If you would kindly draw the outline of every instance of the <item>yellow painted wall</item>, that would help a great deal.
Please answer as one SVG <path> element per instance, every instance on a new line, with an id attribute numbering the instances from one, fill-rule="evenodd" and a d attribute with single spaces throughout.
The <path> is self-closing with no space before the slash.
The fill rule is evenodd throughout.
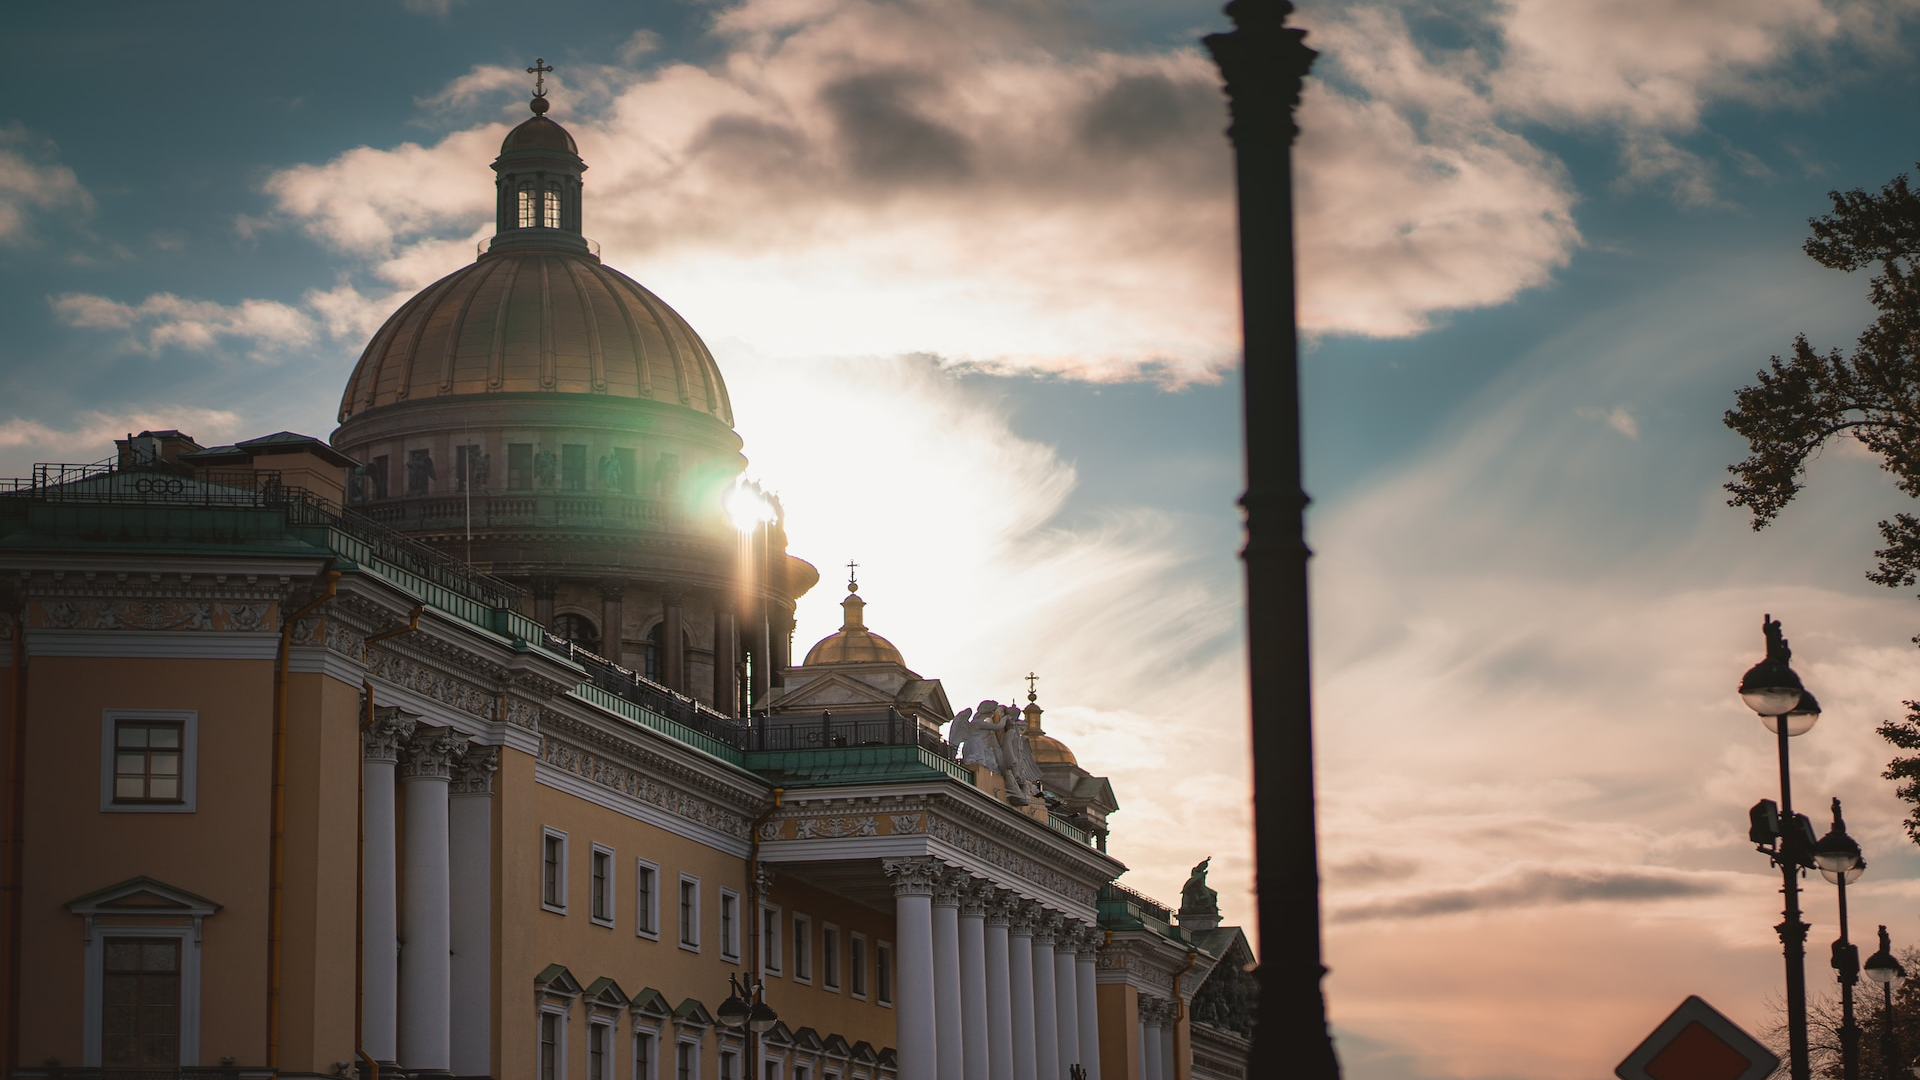
<path id="1" fill-rule="evenodd" d="M 767 976 L 767 999 L 791 1031 L 813 1026 L 823 1038 L 838 1032 L 851 1044 L 865 1039 L 877 1050 L 898 1044 L 894 1009 L 876 1003 L 878 942 L 884 941 L 896 945 L 895 964 L 897 970 L 897 947 L 892 916 L 824 892 L 790 876 L 777 876 L 767 901 L 780 906 L 783 925 L 781 976 Z M 811 917 L 812 985 L 798 983 L 793 977 L 792 920 L 796 913 Z M 840 928 L 841 986 L 837 992 L 824 986 L 823 928 L 828 921 Z M 867 1001 L 861 1001 L 851 996 L 852 974 L 849 966 L 850 942 L 855 931 L 867 935 Z M 882 875 L 877 859 L 873 864 L 873 874 Z"/>
<path id="2" fill-rule="evenodd" d="M 1097 984 L 1096 997 L 1100 1038 L 1100 1067 L 1103 1080 L 1142 1080 L 1144 1074 L 1138 1032 L 1138 992 L 1133 986 L 1123 983 Z"/>
<path id="3" fill-rule="evenodd" d="M 261 1062 L 265 1055 L 264 993 L 272 667 L 271 661 L 44 658 L 29 661 L 23 966 L 33 990 L 21 1000 L 21 1061 L 35 1064 L 53 1056 L 74 1066 L 84 1060 L 79 1020 L 83 1013 L 83 923 L 62 907 L 68 900 L 143 874 L 225 905 L 205 922 L 202 955 L 201 1062 L 232 1056 L 243 1062 Z M 101 731 L 103 709 L 198 709 L 197 813 L 105 813 L 100 810 Z"/>

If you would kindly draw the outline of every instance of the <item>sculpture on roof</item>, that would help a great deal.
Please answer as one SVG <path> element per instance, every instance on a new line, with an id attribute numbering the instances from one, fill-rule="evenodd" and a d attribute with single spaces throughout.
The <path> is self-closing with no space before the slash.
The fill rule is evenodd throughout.
<path id="1" fill-rule="evenodd" d="M 1002 708 L 992 700 L 984 700 L 975 708 L 965 708 L 953 718 L 948 737 L 949 741 L 959 747 L 959 761 L 966 765 L 979 764 L 997 772 L 1004 770 L 999 735 L 1007 727 Z"/>
<path id="2" fill-rule="evenodd" d="M 1010 705 L 1003 707 L 1006 718 L 1005 730 L 1000 732 L 1002 752 L 1007 763 L 1003 770 L 1013 802 L 1023 803 L 1041 796 L 1042 773 L 1034 756 L 1027 733 L 1027 722 L 1018 709 Z"/>
<path id="3" fill-rule="evenodd" d="M 1207 885 L 1206 878 L 1211 857 L 1209 856 L 1193 867 L 1189 878 L 1182 888 L 1180 913 L 1183 924 L 1192 916 L 1217 916 L 1219 912 L 1218 892 Z"/>

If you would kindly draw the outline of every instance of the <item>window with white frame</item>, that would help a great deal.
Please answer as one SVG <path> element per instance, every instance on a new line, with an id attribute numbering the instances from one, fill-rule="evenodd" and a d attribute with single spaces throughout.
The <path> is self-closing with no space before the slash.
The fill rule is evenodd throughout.
<path id="1" fill-rule="evenodd" d="M 823 988 L 837 992 L 840 988 L 839 929 L 832 924 L 823 924 L 821 939 L 821 975 Z"/>
<path id="2" fill-rule="evenodd" d="M 781 976 L 783 969 L 783 953 L 781 933 L 782 920 L 780 908 L 770 905 L 763 905 L 760 918 L 759 959 L 763 974 Z"/>
<path id="3" fill-rule="evenodd" d="M 793 1080 L 811 1080 L 811 1071 L 810 1067 L 806 1065 L 796 1064 L 793 1073 Z"/>
<path id="4" fill-rule="evenodd" d="M 615 906 L 615 879 L 613 850 L 597 843 L 592 846 L 591 859 L 591 892 L 590 919 L 597 924 L 613 926 Z"/>
<path id="5" fill-rule="evenodd" d="M 893 1005 L 893 948 L 890 942 L 882 941 L 876 943 L 875 964 L 875 997 L 878 1004 L 888 1006 Z"/>
<path id="6" fill-rule="evenodd" d="M 792 918 L 793 976 L 794 981 L 803 984 L 810 984 L 812 980 L 812 962 L 811 920 L 808 916 L 796 913 Z"/>
<path id="7" fill-rule="evenodd" d="M 699 1080 L 699 1066 L 700 1048 L 698 1043 L 686 1041 L 676 1042 L 675 1053 L 675 1067 L 674 1080 Z"/>
<path id="8" fill-rule="evenodd" d="M 732 1050 L 721 1050 L 718 1054 L 718 1070 L 719 1080 L 741 1080 L 738 1074 L 738 1055 Z"/>
<path id="9" fill-rule="evenodd" d="M 632 1080 L 657 1080 L 656 1071 L 657 1037 L 655 1033 L 647 1031 L 636 1031 L 634 1035 L 633 1048 L 633 1067 Z"/>
<path id="10" fill-rule="evenodd" d="M 700 942 L 699 879 L 682 873 L 679 880 L 678 914 L 679 940 L 681 947 L 698 951 Z"/>
<path id="11" fill-rule="evenodd" d="M 610 1071 L 613 1028 L 611 1024 L 603 1023 L 590 1023 L 588 1029 L 587 1062 L 587 1080 L 614 1080 Z"/>
<path id="12" fill-rule="evenodd" d="M 542 843 L 542 886 L 541 899 L 543 908 L 565 914 L 567 899 L 567 833 L 546 826 L 543 830 Z"/>
<path id="13" fill-rule="evenodd" d="M 100 809 L 111 812 L 194 812 L 196 806 L 197 712 L 189 710 L 107 710 L 103 712 Z"/>
<path id="14" fill-rule="evenodd" d="M 565 1080 L 565 1035 L 566 1017 L 562 1013 L 542 1009 L 538 1019 L 538 1080 Z"/>
<path id="15" fill-rule="evenodd" d="M 855 931 L 850 935 L 849 946 L 849 990 L 853 997 L 864 1000 L 867 995 L 867 937 L 862 933 Z"/>
<path id="16" fill-rule="evenodd" d="M 656 939 L 659 935 L 658 889 L 659 871 L 658 865 L 643 859 L 636 859 L 636 935 Z"/>
<path id="17" fill-rule="evenodd" d="M 720 951 L 723 958 L 737 961 L 741 954 L 739 938 L 739 894 L 724 888 L 720 891 L 719 904 L 720 928 Z"/>
<path id="18" fill-rule="evenodd" d="M 763 1070 L 761 1080 L 781 1080 L 781 1063 L 774 1059 L 763 1060 Z"/>

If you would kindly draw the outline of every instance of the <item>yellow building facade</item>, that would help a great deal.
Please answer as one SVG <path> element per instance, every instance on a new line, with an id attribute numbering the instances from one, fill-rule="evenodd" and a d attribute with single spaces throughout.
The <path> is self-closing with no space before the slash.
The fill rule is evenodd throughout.
<path id="1" fill-rule="evenodd" d="M 0 489 L 0 750 L 6 789 L 4 1062 L 14 1077 L 521 1076 L 544 1080 L 1179 1080 L 1193 1075 L 1192 1000 L 1243 940 L 1204 898 L 1174 911 L 1113 884 L 1126 868 L 1104 852 L 1113 791 L 1042 730 L 1039 704 L 994 710 L 993 733 L 948 743 L 946 693 L 870 629 L 851 581 L 846 626 L 791 663 L 791 606 L 819 577 L 787 551 L 776 502 L 743 533 L 722 509 L 745 464 L 718 369 L 692 329 L 643 288 L 602 265 L 580 230 L 583 161 L 540 97 L 495 164 L 501 228 L 489 252 L 403 307 L 367 348 L 331 443 L 286 432 L 215 448 L 175 431 L 132 434 L 98 466 L 47 466 Z"/>

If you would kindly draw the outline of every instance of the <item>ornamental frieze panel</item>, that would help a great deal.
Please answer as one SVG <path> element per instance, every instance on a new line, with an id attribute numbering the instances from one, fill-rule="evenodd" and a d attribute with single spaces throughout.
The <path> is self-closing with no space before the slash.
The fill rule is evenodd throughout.
<path id="1" fill-rule="evenodd" d="M 702 792 L 711 797 L 743 808 L 752 807 L 756 817 L 767 797 L 762 789 L 737 786 L 667 755 L 656 751 L 633 739 L 623 737 L 601 724 L 590 723 L 558 710 L 541 708 L 538 730 L 563 735 L 572 741 L 600 751 L 610 760 L 622 761 L 646 770 L 686 789 Z"/>
<path id="2" fill-rule="evenodd" d="M 277 605 L 271 602 L 233 603 L 205 600 L 129 599 L 125 600 L 71 598 L 34 600 L 29 607 L 29 624 L 32 628 L 54 630 L 103 630 L 264 632 L 277 630 Z"/>
<path id="3" fill-rule="evenodd" d="M 750 831 L 747 817 L 695 796 L 672 784 L 662 782 L 599 754 L 547 737 L 542 737 L 539 760 L 545 764 L 735 839 L 748 840 Z"/>
<path id="4" fill-rule="evenodd" d="M 1094 905 L 1096 892 L 1094 888 L 1076 883 L 1054 869 L 957 824 L 936 816 L 929 816 L 926 829 L 928 836 L 946 843 L 1012 875 L 1033 882 L 1068 898 L 1076 903 L 1090 906 Z"/>
<path id="5" fill-rule="evenodd" d="M 437 670 L 389 651 L 376 649 L 368 658 L 367 669 L 370 675 L 392 685 L 410 690 L 488 722 L 494 719 L 496 698 L 491 691 L 470 681 Z"/>

